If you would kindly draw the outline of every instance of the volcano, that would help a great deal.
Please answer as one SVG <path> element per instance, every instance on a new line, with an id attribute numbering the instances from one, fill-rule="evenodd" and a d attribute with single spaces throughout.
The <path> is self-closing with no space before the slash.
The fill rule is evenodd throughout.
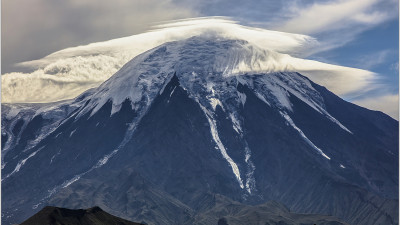
<path id="1" fill-rule="evenodd" d="M 299 73 L 288 70 L 294 57 L 260 48 L 244 40 L 195 36 L 184 40 L 165 43 L 133 58 L 109 79 L 96 88 L 90 89 L 74 99 L 54 103 L 20 104 L 2 104 L 2 224 L 20 223 L 47 205 L 69 208 L 89 208 L 97 206 L 112 214 L 122 218 L 152 224 L 216 224 L 220 221 L 234 224 L 249 220 L 251 224 L 279 222 L 277 215 L 296 214 L 315 214 L 308 223 L 329 224 L 398 224 L 398 122 L 383 113 L 366 109 L 346 101 Z M 294 225 L 296 219 L 288 220 L 280 219 Z"/>

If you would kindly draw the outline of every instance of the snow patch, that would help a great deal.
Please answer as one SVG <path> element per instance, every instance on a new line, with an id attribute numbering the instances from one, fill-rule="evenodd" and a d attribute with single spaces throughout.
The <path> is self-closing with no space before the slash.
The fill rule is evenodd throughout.
<path id="1" fill-rule="evenodd" d="M 39 148 L 38 150 L 32 153 L 26 158 L 18 162 L 18 163 L 13 171 L 9 174 L 5 176 L 6 177 L 2 179 L 2 181 L 8 178 L 18 172 L 19 172 L 23 165 L 31 158 L 36 155 L 39 151 L 43 149 L 44 148 Z"/>
<path id="2" fill-rule="evenodd" d="M 53 161 L 57 156 L 58 155 L 59 155 L 61 151 L 61 149 L 54 155 L 53 155 L 50 161 L 50 163 L 51 165 Z"/>
<path id="3" fill-rule="evenodd" d="M 238 91 L 237 93 L 240 101 L 243 107 L 245 105 L 246 99 L 247 97 L 245 93 L 242 93 Z"/>
<path id="4" fill-rule="evenodd" d="M 62 184 L 62 188 L 65 188 L 77 181 L 82 177 L 79 175 L 76 176 L 72 178 L 73 179 L 67 181 Z"/>
<path id="5" fill-rule="evenodd" d="M 251 194 L 253 189 L 254 191 L 256 188 L 255 183 L 254 172 L 256 168 L 255 167 L 255 166 L 251 160 L 251 152 L 249 147 L 248 146 L 247 142 L 246 141 L 245 152 L 245 161 L 247 165 L 246 182 L 246 189 L 249 194 Z"/>
<path id="6" fill-rule="evenodd" d="M 69 137 L 73 137 L 71 136 L 75 133 L 76 129 L 75 129 L 72 131 L 71 132 L 69 136 Z"/>
<path id="7" fill-rule="evenodd" d="M 175 86 L 170 94 L 169 98 L 170 97 L 171 97 L 174 92 L 176 88 L 176 86 Z"/>
<path id="8" fill-rule="evenodd" d="M 243 132 L 239 121 L 233 113 L 230 113 L 229 115 L 231 119 L 233 125 L 233 129 L 240 135 L 242 135 Z"/>
<path id="9" fill-rule="evenodd" d="M 219 106 L 223 109 L 224 109 L 222 104 L 220 100 L 216 98 L 212 97 L 213 98 L 209 98 L 210 103 L 214 111 L 215 111 L 217 106 Z"/>
<path id="10" fill-rule="evenodd" d="M 257 92 L 255 93 L 258 98 L 269 106 L 271 106 L 271 105 L 264 97 L 264 96 Z"/>
<path id="11" fill-rule="evenodd" d="M 105 155 L 102 159 L 101 158 L 98 162 L 94 167 L 94 168 L 98 168 L 106 164 L 111 157 L 115 155 L 118 151 L 118 149 L 115 149 L 115 150 L 111 152 L 112 153 Z"/>

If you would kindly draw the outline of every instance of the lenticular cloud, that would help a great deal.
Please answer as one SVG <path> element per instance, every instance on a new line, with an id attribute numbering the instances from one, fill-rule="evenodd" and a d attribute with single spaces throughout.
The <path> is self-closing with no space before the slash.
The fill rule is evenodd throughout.
<path id="1" fill-rule="evenodd" d="M 22 63 L 18 65 L 35 69 L 33 73 L 10 73 L 2 75 L 2 102 L 9 103 L 51 102 L 74 98 L 86 90 L 96 87 L 110 77 L 132 58 L 148 50 L 167 42 L 183 40 L 195 36 L 205 36 L 245 40 L 250 44 L 274 53 L 277 57 L 273 59 L 275 63 L 274 68 L 268 67 L 250 68 L 255 72 L 297 71 L 307 76 L 315 82 L 325 86 L 339 95 L 348 95 L 365 88 L 375 75 L 371 72 L 363 70 L 327 64 L 316 61 L 301 59 L 308 56 L 319 47 L 319 43 L 311 36 L 273 31 L 243 26 L 225 18 L 201 18 L 177 21 L 157 26 L 152 30 L 142 34 L 65 49 L 51 54 L 41 59 Z M 241 68 L 236 68 L 238 74 L 248 72 L 249 68 Z"/>

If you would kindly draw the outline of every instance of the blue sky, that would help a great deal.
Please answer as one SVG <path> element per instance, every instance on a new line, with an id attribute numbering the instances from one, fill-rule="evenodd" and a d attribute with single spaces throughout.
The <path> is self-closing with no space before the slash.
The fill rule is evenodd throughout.
<path id="1" fill-rule="evenodd" d="M 381 82 L 386 85 L 384 91 L 388 91 L 394 94 L 398 92 L 399 73 L 398 69 L 399 47 L 399 38 L 398 29 L 399 25 L 398 20 L 393 20 L 378 26 L 374 27 L 360 34 L 352 41 L 341 47 L 333 49 L 330 51 L 322 52 L 312 56 L 320 60 L 345 66 L 361 68 L 375 72 L 381 75 Z M 381 92 L 384 90 L 376 90 L 376 92 Z"/>
<path id="2" fill-rule="evenodd" d="M 61 49 L 142 33 L 148 30 L 153 26 L 171 20 L 207 16 L 226 16 L 244 25 L 268 29 L 309 35 L 317 39 L 321 45 L 305 57 L 329 63 L 368 70 L 377 73 L 376 88 L 359 97 L 343 98 L 365 106 L 375 105 L 375 109 L 383 110 L 395 117 L 398 113 L 397 99 L 398 95 L 399 21 L 398 0 L 288 0 L 284 1 L 266 0 L 205 0 L 201 1 L 187 0 L 140 0 L 136 1 L 126 0 L 72 0 L 68 1 L 56 0 L 3 0 L 2 5 L 2 74 L 12 72 L 29 72 L 29 68 L 14 66 L 18 63 L 38 59 Z"/>

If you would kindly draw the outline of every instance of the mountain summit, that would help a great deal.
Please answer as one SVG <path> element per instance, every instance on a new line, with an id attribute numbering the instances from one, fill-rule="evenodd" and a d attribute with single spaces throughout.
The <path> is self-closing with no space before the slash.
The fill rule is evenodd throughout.
<path id="1" fill-rule="evenodd" d="M 372 111 L 344 101 L 330 91 L 290 68 L 293 64 L 304 62 L 283 54 L 259 48 L 243 40 L 200 36 L 163 44 L 132 59 L 110 78 L 98 87 L 87 91 L 73 100 L 42 104 L 2 104 L 2 162 L 3 224 L 19 223 L 48 204 L 71 208 L 87 208 L 97 205 L 114 215 L 153 224 L 216 224 L 221 217 L 232 214 L 228 209 L 217 216 L 209 211 L 220 207 L 220 195 L 227 202 L 238 202 L 243 212 L 246 207 L 262 204 L 271 200 L 283 203 L 291 212 L 332 215 L 351 224 L 398 224 L 398 218 L 398 122 L 383 113 Z"/>

